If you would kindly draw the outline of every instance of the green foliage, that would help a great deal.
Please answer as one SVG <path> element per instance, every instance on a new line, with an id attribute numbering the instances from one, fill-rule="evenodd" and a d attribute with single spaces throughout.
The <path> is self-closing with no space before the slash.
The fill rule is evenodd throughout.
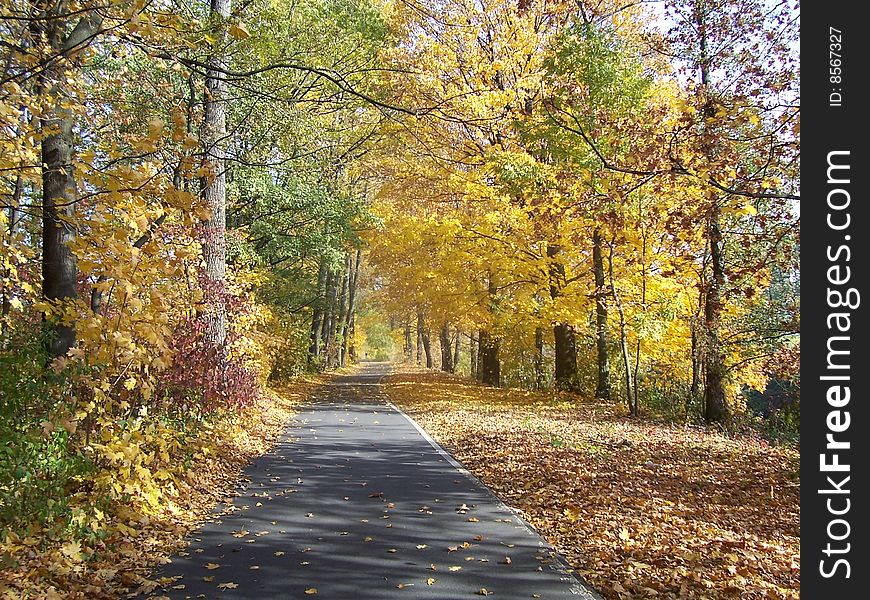
<path id="1" fill-rule="evenodd" d="M 389 361 L 396 352 L 396 347 L 389 324 L 373 315 L 371 316 L 375 318 L 362 318 L 363 332 L 365 339 L 362 356 L 363 360 L 384 361 Z"/>
<path id="2" fill-rule="evenodd" d="M 7 343 L 7 347 L 0 351 L 0 537 L 9 532 L 22 533 L 32 526 L 44 527 L 56 535 L 73 526 L 70 498 L 81 478 L 92 471 L 92 464 L 82 453 L 71 432 L 75 430 L 74 419 L 69 413 L 68 401 L 75 394 L 70 373 L 43 368 L 47 361 L 43 336 L 36 332 L 35 327 L 18 331 Z"/>

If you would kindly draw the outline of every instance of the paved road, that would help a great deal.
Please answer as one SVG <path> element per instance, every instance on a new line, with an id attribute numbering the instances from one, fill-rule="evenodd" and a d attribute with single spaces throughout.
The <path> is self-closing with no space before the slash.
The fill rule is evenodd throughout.
<path id="1" fill-rule="evenodd" d="M 449 600 L 490 596 L 494 599 L 599 599 L 597 595 L 567 572 L 551 548 L 476 479 L 463 470 L 407 417 L 387 402 L 378 381 L 389 370 L 386 364 L 366 364 L 358 374 L 343 376 L 324 388 L 299 413 L 272 451 L 250 464 L 236 498 L 218 508 L 215 519 L 194 533 L 189 548 L 162 569 L 162 574 L 184 576 L 173 584 L 185 588 L 164 590 L 169 598 L 248 599 L 406 600 L 415 599 Z"/>

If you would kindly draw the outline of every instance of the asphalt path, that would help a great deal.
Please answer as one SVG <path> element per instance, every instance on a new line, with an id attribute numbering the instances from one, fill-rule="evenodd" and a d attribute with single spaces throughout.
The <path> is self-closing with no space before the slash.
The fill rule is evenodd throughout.
<path id="1" fill-rule="evenodd" d="M 356 374 L 339 376 L 302 407 L 274 448 L 248 466 L 234 498 L 217 507 L 212 519 L 192 534 L 189 547 L 161 569 L 160 576 L 181 576 L 160 593 L 172 598 L 377 600 L 410 599 L 454 600 L 490 596 L 494 599 L 601 599 L 595 592 L 567 570 L 556 552 L 515 513 L 465 470 L 384 396 L 380 381 L 390 368 L 386 363 L 368 363 Z"/>

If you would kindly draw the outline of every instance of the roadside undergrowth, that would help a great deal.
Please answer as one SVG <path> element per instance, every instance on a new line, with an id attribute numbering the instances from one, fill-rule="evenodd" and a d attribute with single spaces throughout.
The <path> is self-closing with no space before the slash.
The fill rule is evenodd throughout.
<path id="1" fill-rule="evenodd" d="M 387 395 L 508 504 L 521 511 L 530 523 L 565 556 L 572 567 L 607 599 L 652 598 L 799 598 L 799 453 L 795 448 L 770 447 L 764 440 L 744 437 L 731 438 L 696 427 L 665 425 L 627 418 L 621 405 L 582 401 L 572 396 L 482 386 L 453 376 L 401 366 L 397 372 L 384 379 Z"/>
<path id="2" fill-rule="evenodd" d="M 331 376 L 323 375 L 297 379 L 267 391 L 246 411 L 213 415 L 210 419 L 187 423 L 184 431 L 156 420 L 141 428 L 144 442 L 124 438 L 124 448 L 117 452 L 115 468 L 130 471 L 113 498 L 93 493 L 101 486 L 100 470 L 83 475 L 69 501 L 77 530 L 57 532 L 35 525 L 23 533 L 9 533 L 0 539 L 0 599 L 105 599 L 149 594 L 165 582 L 148 578 L 155 568 L 184 546 L 184 536 L 207 519 L 216 503 L 232 495 L 245 465 L 271 447 L 293 416 L 294 408 Z M 102 452 L 111 456 L 114 440 L 102 440 Z"/>

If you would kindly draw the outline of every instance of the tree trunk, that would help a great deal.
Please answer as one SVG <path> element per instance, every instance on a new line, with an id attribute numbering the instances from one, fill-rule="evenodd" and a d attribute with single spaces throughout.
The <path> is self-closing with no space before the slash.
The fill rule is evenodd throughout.
<path id="1" fill-rule="evenodd" d="M 688 417 L 691 407 L 695 406 L 701 395 L 701 372 L 703 363 L 702 358 L 703 354 L 700 341 L 699 326 L 700 316 L 696 315 L 690 326 L 691 330 L 691 378 L 689 395 L 686 402 L 686 417 Z"/>
<path id="2" fill-rule="evenodd" d="M 456 373 L 459 367 L 461 344 L 461 332 L 457 329 L 454 335 L 454 351 L 453 356 L 452 367 L 453 367 L 451 372 Z"/>
<path id="3" fill-rule="evenodd" d="M 322 330 L 324 318 L 324 313 L 326 302 L 328 272 L 327 267 L 326 260 L 321 257 L 318 273 L 316 298 L 313 305 L 311 328 L 309 338 L 308 363 L 311 367 L 319 357 L 321 352 Z"/>
<path id="4" fill-rule="evenodd" d="M 478 341 L 476 336 L 472 333 L 469 336 L 469 346 L 470 368 L 470 374 L 471 378 L 476 379 L 478 378 Z"/>
<path id="5" fill-rule="evenodd" d="M 418 366 L 422 366 L 424 358 L 423 339 L 423 314 L 419 310 L 417 313 L 416 328 L 416 363 Z"/>
<path id="6" fill-rule="evenodd" d="M 415 350 L 414 357 L 414 362 L 418 367 L 423 365 L 423 330 L 420 326 L 420 317 L 421 316 L 417 315 L 417 346 Z"/>
<path id="7" fill-rule="evenodd" d="M 227 333 L 226 292 L 226 110 L 227 84 L 221 71 L 226 69 L 228 62 L 225 48 L 227 36 L 224 31 L 224 22 L 231 14 L 231 0 L 211 0 L 211 14 L 220 18 L 214 46 L 215 50 L 208 60 L 209 67 L 206 74 L 206 90 L 204 106 L 202 138 L 205 149 L 204 160 L 211 173 L 204 178 L 202 195 L 210 214 L 204 225 L 204 237 L 202 245 L 203 259 L 205 263 L 205 291 L 209 309 L 206 315 L 206 326 L 205 339 L 217 348 L 224 348 Z"/>
<path id="8" fill-rule="evenodd" d="M 500 344 L 498 339 L 494 339 L 488 331 L 481 330 L 479 335 L 480 343 L 480 380 L 485 384 L 491 385 L 496 387 L 500 385 L 500 365 L 499 354 Z"/>
<path id="9" fill-rule="evenodd" d="M 334 328 L 338 291 L 338 274 L 330 271 L 327 282 L 327 302 L 321 331 L 323 340 L 323 363 L 325 367 L 331 367 L 330 361 L 332 353 Z"/>
<path id="10" fill-rule="evenodd" d="M 445 321 L 442 326 L 439 333 L 439 338 L 441 354 L 441 371 L 446 372 L 453 372 L 453 357 L 451 340 L 449 327 L 449 323 Z"/>
<path id="11" fill-rule="evenodd" d="M 704 390 L 705 408 L 705 420 L 709 423 L 720 423 L 728 418 L 728 410 L 725 387 L 725 370 L 719 335 L 721 311 L 721 288 L 724 281 L 724 264 L 718 205 L 714 203 L 708 225 L 711 256 L 711 278 L 706 287 L 704 313 L 705 319 L 706 341 L 704 350 L 705 378 Z"/>
<path id="12" fill-rule="evenodd" d="M 568 390 L 575 390 L 577 385 L 576 341 L 573 329 L 570 325 L 560 324 L 554 326 L 554 352 L 555 356 L 554 373 L 554 382 L 557 389 Z"/>
<path id="13" fill-rule="evenodd" d="M 600 229 L 596 228 L 593 234 L 593 267 L 596 290 L 595 289 L 596 307 L 596 335 L 597 369 L 598 373 L 596 391 L 596 397 L 608 401 L 611 397 L 611 389 L 608 350 L 608 312 L 606 298 L 607 294 L 603 255 L 603 242 Z"/>
<path id="14" fill-rule="evenodd" d="M 631 415 L 635 417 L 638 416 L 638 406 L 636 390 L 632 375 L 630 350 L 629 349 L 627 339 L 627 328 L 624 309 L 619 294 L 615 285 L 615 279 L 613 273 L 613 246 L 611 243 L 609 262 L 609 269 L 610 289 L 619 318 L 620 334 L 620 345 L 623 361 L 625 373 L 626 397 L 627 406 Z"/>
<path id="15" fill-rule="evenodd" d="M 546 380 L 546 376 L 544 370 L 544 330 L 540 327 L 536 327 L 535 332 L 535 352 L 533 361 L 535 382 L 535 389 L 541 390 L 545 388 Z"/>
<path id="16" fill-rule="evenodd" d="M 426 359 L 426 366 L 428 369 L 432 369 L 434 365 L 433 356 L 432 357 L 430 337 L 428 329 L 425 327 L 424 316 L 422 312 L 418 312 L 418 330 L 422 332 L 421 337 Z"/>
<path id="17" fill-rule="evenodd" d="M 403 325 L 403 348 L 404 362 L 408 363 L 412 362 L 413 352 L 413 343 L 411 323 L 410 320 L 406 320 Z"/>
<path id="18" fill-rule="evenodd" d="M 641 234 L 642 240 L 642 257 L 640 266 L 641 288 L 641 299 L 640 310 L 644 313 L 648 311 L 647 300 L 647 233 L 644 229 Z M 640 368 L 642 352 L 642 341 L 641 332 L 637 331 L 636 338 L 633 379 L 634 379 L 634 400 L 635 406 L 639 406 L 639 397 L 642 379 L 640 372 Z"/>
<path id="19" fill-rule="evenodd" d="M 483 374 L 484 339 L 485 330 L 478 330 L 477 341 L 477 360 L 476 369 L 474 375 L 475 379 L 482 382 Z"/>
<path id="20" fill-rule="evenodd" d="M 572 326 L 566 323 L 556 323 L 554 327 L 554 349 L 555 361 L 554 384 L 557 389 L 572 390 L 577 389 L 577 366 L 576 343 L 574 332 Z M 546 253 L 549 260 L 550 298 L 555 301 L 561 294 L 566 284 L 565 266 L 556 258 L 561 251 L 561 247 L 557 245 L 548 245 Z"/>
<path id="21" fill-rule="evenodd" d="M 704 320 L 705 335 L 704 354 L 704 397 L 705 419 L 708 424 L 725 421 L 728 416 L 728 408 L 726 399 L 724 358 L 721 353 L 719 333 L 722 304 L 721 297 L 724 274 L 723 240 L 720 224 L 720 210 L 716 193 L 710 192 L 711 205 L 707 219 L 706 232 L 710 248 L 712 276 L 705 287 Z M 707 32 L 707 23 L 708 15 L 700 3 L 695 6 L 695 29 L 699 36 L 699 57 L 697 63 L 701 79 L 701 92 L 707 94 L 710 73 L 713 69 L 712 56 L 708 49 Z M 707 147 L 708 156 L 715 152 L 715 148 Z"/>
<path id="22" fill-rule="evenodd" d="M 345 271 L 342 277 L 342 282 L 339 300 L 339 308 L 336 321 L 335 346 L 335 366 L 339 367 L 344 365 L 345 360 L 343 352 L 345 347 L 345 330 L 347 314 L 348 296 L 349 281 L 351 276 L 350 256 L 345 259 Z"/>
<path id="23" fill-rule="evenodd" d="M 54 106 L 43 118 L 42 129 L 54 132 L 42 139 L 41 150 L 43 202 L 42 219 L 42 274 L 44 299 L 51 301 L 64 301 L 76 298 L 77 267 L 69 245 L 76 235 L 73 226 L 77 193 L 73 162 L 73 117 L 69 109 L 62 106 L 65 101 L 62 66 L 55 61 L 45 70 L 44 81 L 51 86 L 51 93 Z M 52 319 L 49 326 L 51 338 L 48 342 L 48 353 L 54 357 L 63 355 L 75 344 L 76 336 L 74 326 Z M 61 49 L 61 21 L 49 25 L 49 40 L 53 50 Z"/>
<path id="24" fill-rule="evenodd" d="M 348 305 L 344 330 L 343 348 L 341 366 L 345 366 L 346 358 L 349 358 L 351 362 L 355 362 L 355 351 L 351 354 L 353 348 L 352 337 L 354 334 L 354 327 L 356 307 L 356 299 L 361 257 L 361 249 L 357 249 L 355 258 L 349 270 Z"/>

